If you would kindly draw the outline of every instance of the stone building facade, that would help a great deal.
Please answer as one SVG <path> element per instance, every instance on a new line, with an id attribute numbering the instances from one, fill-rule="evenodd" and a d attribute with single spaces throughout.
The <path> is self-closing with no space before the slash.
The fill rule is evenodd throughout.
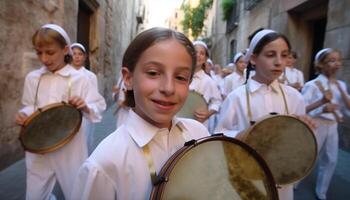
<path id="1" fill-rule="evenodd" d="M 0 3 L 0 46 L 3 53 L 0 56 L 0 88 L 1 92 L 0 99 L 0 170 L 24 156 L 18 138 L 20 127 L 16 126 L 14 122 L 14 115 L 21 106 L 21 99 L 25 75 L 31 71 L 38 68 L 40 64 L 37 59 L 31 43 L 31 38 L 35 31 L 44 24 L 49 23 L 55 23 L 63 27 L 67 32 L 72 42 L 82 42 L 87 49 L 88 53 L 88 58 L 87 67 L 97 75 L 100 93 L 103 94 L 109 105 L 112 103 L 111 96 L 111 89 L 115 83 L 118 75 L 122 60 L 122 56 L 124 51 L 131 40 L 142 28 L 142 22 L 144 6 L 141 0 L 120 0 L 116 1 L 112 0 L 28 0 L 24 1 L 2 0 Z"/>
<path id="2" fill-rule="evenodd" d="M 204 36 L 210 38 L 212 59 L 223 66 L 232 61 L 233 56 L 236 52 L 245 50 L 248 46 L 248 37 L 259 28 L 270 28 L 285 34 L 290 40 L 292 47 L 300 56 L 297 62 L 297 68 L 301 69 L 304 73 L 306 81 L 315 77 L 315 72 L 312 64 L 314 56 L 318 50 L 326 47 L 337 48 L 343 53 L 343 66 L 339 72 L 338 78 L 345 81 L 350 89 L 350 16 L 348 10 L 350 10 L 350 1 L 346 0 L 236 0 L 229 20 L 225 21 L 221 20 L 223 15 L 221 6 L 222 0 L 214 0 L 214 18 L 210 27 L 212 27 L 211 34 Z M 350 116 L 347 116 L 345 123 L 340 124 L 340 144 L 345 150 L 350 150 Z"/>

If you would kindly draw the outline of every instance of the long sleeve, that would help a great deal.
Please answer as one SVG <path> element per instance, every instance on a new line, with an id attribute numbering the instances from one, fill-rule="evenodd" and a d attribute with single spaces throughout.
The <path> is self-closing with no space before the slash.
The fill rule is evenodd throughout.
<path id="1" fill-rule="evenodd" d="M 94 83 L 92 83 L 89 81 L 85 83 L 83 91 L 83 98 L 85 101 L 90 111 L 90 113 L 88 114 L 84 113 L 84 116 L 90 120 L 92 122 L 97 123 L 95 122 L 99 122 L 102 120 L 102 116 L 101 114 L 106 108 L 106 103 L 104 99 L 99 93 L 96 87 L 97 86 L 91 85 Z"/>
<path id="2" fill-rule="evenodd" d="M 307 82 L 309 83 L 306 83 L 302 90 L 302 94 L 304 98 L 306 106 L 307 106 L 313 103 L 322 98 L 319 88 L 312 82 Z M 321 115 L 323 112 L 324 105 L 323 105 L 307 113 L 310 115 L 314 117 Z"/>
<path id="3" fill-rule="evenodd" d="M 38 81 L 34 81 L 30 76 L 32 74 L 28 74 L 25 79 L 24 88 L 23 90 L 22 103 L 24 107 L 19 111 L 24 113 L 28 116 L 31 115 L 34 111 L 35 96 L 36 90 L 37 85 L 34 83 Z"/>
<path id="4" fill-rule="evenodd" d="M 73 191 L 70 199 L 74 200 L 76 199 L 87 200 L 91 199 L 92 200 L 101 199 L 106 200 L 110 199 L 112 200 L 116 199 L 116 187 L 113 182 L 104 172 L 98 165 L 88 160 L 81 166 L 81 167 L 75 180 L 74 185 Z"/>
<path id="5" fill-rule="evenodd" d="M 218 123 L 214 132 L 217 133 L 222 133 L 227 136 L 231 137 L 235 137 L 241 130 L 239 130 L 237 114 L 236 109 L 234 103 L 238 103 L 234 101 L 233 95 L 229 95 L 224 101 L 220 110 L 219 116 L 218 119 Z"/>

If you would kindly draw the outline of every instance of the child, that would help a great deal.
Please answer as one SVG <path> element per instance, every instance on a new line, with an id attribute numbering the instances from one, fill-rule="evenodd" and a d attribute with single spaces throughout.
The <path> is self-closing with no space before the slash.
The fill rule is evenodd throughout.
<path id="1" fill-rule="evenodd" d="M 184 142 L 192 139 L 196 139 L 210 135 L 205 127 L 194 120 L 174 117 L 181 108 L 187 98 L 189 85 L 192 77 L 195 65 L 195 50 L 190 41 L 181 33 L 165 28 L 152 28 L 141 33 L 131 42 L 124 55 L 122 72 L 125 85 L 127 89 L 126 104 L 132 107 L 124 124 L 100 143 L 96 149 L 80 169 L 75 183 L 75 187 L 71 199 L 148 199 L 152 188 L 152 182 L 155 183 L 157 174 L 170 156 L 183 146 Z"/>
<path id="2" fill-rule="evenodd" d="M 34 35 L 32 39 L 33 46 L 37 53 L 39 59 L 44 66 L 31 72 L 26 76 L 25 81 L 22 102 L 24 106 L 16 115 L 16 124 L 23 125 L 27 118 L 34 112 L 36 108 L 40 108 L 49 104 L 65 101 L 71 104 L 82 111 L 84 116 L 97 123 L 101 118 L 100 111 L 105 108 L 105 103 L 103 97 L 91 85 L 90 81 L 84 76 L 76 71 L 69 63 L 71 59 L 70 50 L 70 41 L 68 35 L 60 26 L 53 24 L 46 24 L 39 29 Z M 87 150 L 85 137 L 81 130 L 72 138 L 72 140 L 58 150 L 49 153 L 41 154 L 35 154 L 25 151 L 26 169 L 27 167 L 26 199 L 49 199 L 57 178 L 66 199 L 69 198 L 73 184 L 73 180 L 80 166 L 87 157 Z"/>
<path id="3" fill-rule="evenodd" d="M 123 79 L 121 71 L 120 70 L 120 75 L 118 79 L 117 83 L 113 88 L 113 92 L 112 96 L 116 103 L 116 109 L 115 113 L 116 117 L 116 128 L 120 127 L 126 120 L 129 112 L 129 107 L 125 105 L 124 106 L 126 87 L 125 89 L 125 85 L 122 79 Z"/>
<path id="4" fill-rule="evenodd" d="M 71 45 L 72 55 L 73 53 L 72 60 L 72 66 L 78 71 L 88 77 L 91 82 L 92 86 L 94 86 L 97 91 L 98 91 L 98 84 L 96 75 L 92 72 L 84 67 L 86 58 L 86 52 L 85 48 L 82 44 L 78 43 L 74 43 Z M 94 125 L 84 118 L 83 117 L 82 126 L 83 132 L 87 133 L 86 134 L 88 150 L 89 154 L 92 152 L 93 148 L 93 139 Z"/>
<path id="5" fill-rule="evenodd" d="M 314 64 L 315 62 L 316 71 L 320 74 L 316 78 L 306 83 L 302 91 L 304 97 L 307 105 L 306 109 L 309 115 L 313 117 L 318 126 L 316 135 L 319 151 L 319 167 L 316 185 L 316 196 L 320 199 L 326 199 L 326 194 L 337 163 L 338 145 L 338 122 L 342 121 L 342 114 L 338 111 L 350 108 L 350 100 L 349 95 L 347 92 L 346 84 L 342 81 L 336 79 L 336 74 L 342 65 L 342 60 L 340 52 L 336 49 L 326 48 L 321 50 L 316 54 Z"/>
<path id="6" fill-rule="evenodd" d="M 301 115 L 305 114 L 305 107 L 303 98 L 299 92 L 293 88 L 279 83 L 277 79 L 283 71 L 285 66 L 286 60 L 290 50 L 290 46 L 286 37 L 272 30 L 262 30 L 255 35 L 250 43 L 249 50 L 246 55 L 245 59 L 249 65 L 253 65 L 256 71 L 255 75 L 244 85 L 239 87 L 228 95 L 221 108 L 216 132 L 221 132 L 228 136 L 233 137 L 247 129 L 253 121 L 273 113 Z M 278 189 L 279 193 L 280 199 L 287 200 L 293 200 L 293 187 L 288 185 Z M 308 121 L 307 117 L 303 116 L 304 121 Z M 249 103 L 247 100 L 249 96 Z"/>
<path id="7" fill-rule="evenodd" d="M 291 51 L 290 55 L 289 55 L 287 60 L 287 64 L 283 73 L 279 78 L 280 82 L 288 85 L 292 87 L 293 87 L 299 91 L 301 91 L 301 89 L 304 84 L 304 77 L 303 72 L 295 68 L 296 59 L 298 58 L 297 53 L 293 51 Z"/>
<path id="8" fill-rule="evenodd" d="M 195 112 L 195 116 L 197 120 L 201 122 L 208 128 L 211 133 L 215 125 L 209 128 L 208 120 L 211 116 L 219 111 L 219 108 L 222 101 L 221 95 L 217 85 L 213 79 L 204 72 L 203 68 L 209 56 L 209 54 L 207 46 L 204 42 L 200 41 L 194 41 L 193 44 L 195 48 L 197 61 L 196 65 L 195 72 L 193 79 L 190 85 L 190 90 L 197 92 L 202 95 L 208 104 L 208 110 L 199 110 Z"/>
<path id="9" fill-rule="evenodd" d="M 234 57 L 233 61 L 236 67 L 234 72 L 231 74 L 225 77 L 224 82 L 224 95 L 225 97 L 232 91 L 245 83 L 245 79 L 244 72 L 246 68 L 246 64 L 244 60 L 244 55 L 240 52 L 234 56 Z"/>

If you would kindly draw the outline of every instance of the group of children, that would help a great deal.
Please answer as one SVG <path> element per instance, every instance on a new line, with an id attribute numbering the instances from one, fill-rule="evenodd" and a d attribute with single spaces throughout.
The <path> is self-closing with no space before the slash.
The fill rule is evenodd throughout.
<path id="1" fill-rule="evenodd" d="M 314 129 L 320 149 L 320 170 L 316 190 L 316 194 L 319 199 L 325 199 L 330 180 L 333 173 L 337 157 L 338 139 L 336 127 L 341 115 L 338 111 L 340 106 L 350 107 L 350 99 L 344 82 L 335 79 L 335 75 L 341 64 L 341 53 L 333 49 L 324 49 L 316 55 L 315 64 L 320 74 L 316 79 L 306 83 L 301 92 L 277 80 L 285 70 L 291 49 L 288 39 L 283 35 L 272 30 L 262 30 L 254 36 L 245 55 L 236 54 L 234 61 L 237 67 L 236 73 L 226 80 L 236 80 L 227 85 L 228 91 L 223 97 L 214 80 L 204 71 L 206 62 L 209 57 L 209 50 L 206 44 L 200 41 L 192 42 L 183 34 L 166 28 L 153 28 L 140 33 L 127 48 L 122 61 L 122 82 L 115 92 L 124 95 L 121 107 L 127 114 L 117 130 L 104 139 L 87 159 L 87 144 L 83 131 L 92 122 L 101 121 L 101 113 L 105 108 L 103 97 L 98 93 L 96 77 L 82 67 L 84 57 L 70 64 L 71 48 L 75 57 L 86 54 L 84 47 L 78 44 L 70 46 L 69 38 L 63 29 L 56 25 L 50 24 L 40 28 L 33 36 L 33 45 L 41 62 L 45 66 L 30 73 L 26 77 L 22 102 L 24 106 L 16 115 L 16 122 L 21 125 L 34 110 L 34 97 L 38 96 L 38 107 L 61 101 L 67 101 L 82 111 L 86 123 L 72 141 L 57 151 L 41 155 L 26 152 L 27 182 L 27 199 L 49 199 L 57 178 L 66 199 L 148 199 L 152 189 L 155 178 L 167 160 L 187 141 L 208 136 L 211 129 L 230 137 L 234 137 L 248 128 L 252 122 L 272 112 L 282 114 L 295 115 Z M 202 95 L 208 104 L 208 109 L 194 112 L 197 120 L 176 117 L 176 113 L 181 109 L 191 89 Z M 293 186 L 284 186 L 278 190 L 280 199 L 293 199 Z M 66 95 L 68 78 L 72 79 L 72 97 Z M 247 63 L 249 69 L 255 68 L 255 74 L 251 76 L 244 70 Z M 215 127 L 210 127 L 210 119 L 214 116 Z M 241 77 L 245 75 L 252 78 L 246 80 Z M 42 79 L 39 87 L 37 81 Z"/>

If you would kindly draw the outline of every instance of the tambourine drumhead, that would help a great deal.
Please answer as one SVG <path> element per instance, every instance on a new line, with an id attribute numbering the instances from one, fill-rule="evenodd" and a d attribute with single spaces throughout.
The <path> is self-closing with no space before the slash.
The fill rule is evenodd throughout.
<path id="1" fill-rule="evenodd" d="M 190 91 L 187 98 L 185 103 L 182 108 L 176 115 L 178 117 L 188 118 L 195 119 L 194 112 L 198 109 L 202 109 L 207 110 L 207 104 L 205 100 L 202 95 L 194 91 Z"/>
<path id="2" fill-rule="evenodd" d="M 284 115 L 274 115 L 263 119 L 257 122 L 246 131 L 240 138 L 243 141 L 254 149 L 264 158 L 272 173 L 277 184 L 282 185 L 293 183 L 305 177 L 311 170 L 315 162 L 317 155 L 317 144 L 316 139 L 311 129 L 303 122 L 295 117 Z"/>
<path id="3" fill-rule="evenodd" d="M 179 150 L 169 159 L 160 172 L 159 177 L 162 177 L 166 180 L 155 186 L 152 191 L 151 195 L 151 199 L 179 199 L 204 200 L 202 199 L 218 200 L 227 199 L 248 200 L 278 199 L 277 192 L 271 173 L 266 164 L 258 154 L 246 144 L 235 139 L 222 136 L 212 136 L 198 140 L 195 144 L 186 146 Z"/>
<path id="4" fill-rule="evenodd" d="M 69 142 L 78 131 L 80 127 L 82 119 L 82 115 L 80 111 L 74 107 L 68 104 L 62 103 L 54 103 L 56 104 L 51 104 L 44 107 L 35 112 L 28 118 L 23 127 L 20 134 L 20 140 L 25 150 L 35 153 L 45 153 L 50 152 L 56 150 L 61 147 L 65 144 Z"/>

